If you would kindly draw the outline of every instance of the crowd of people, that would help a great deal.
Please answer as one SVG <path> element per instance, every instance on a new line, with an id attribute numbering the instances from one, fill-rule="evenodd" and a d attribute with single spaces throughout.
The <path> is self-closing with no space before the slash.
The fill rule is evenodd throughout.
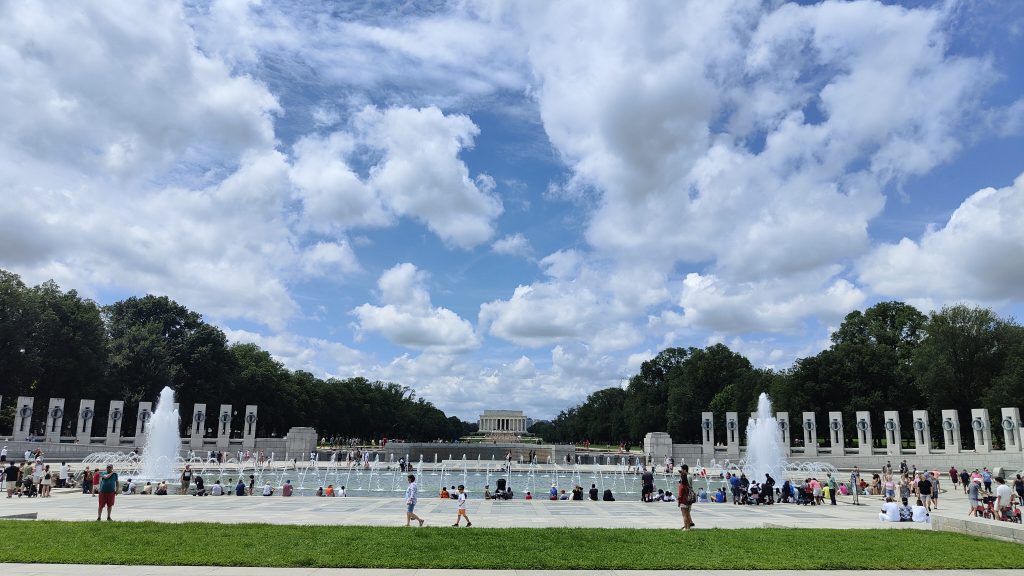
<path id="1" fill-rule="evenodd" d="M 895 469 L 889 461 L 877 472 L 863 473 L 856 466 L 842 482 L 830 472 L 822 479 L 813 476 L 796 481 L 785 479 L 781 485 L 768 473 L 763 479 L 748 478 L 744 472 L 723 471 L 719 477 L 725 485 L 714 489 L 693 487 L 686 464 L 676 467 L 673 459 L 666 459 L 665 472 L 678 472 L 677 490 L 655 489 L 655 470 L 640 464 L 636 470 L 640 477 L 640 499 L 645 502 L 669 502 L 681 507 L 684 529 L 693 528 L 691 505 L 698 503 L 731 503 L 735 505 L 767 505 L 785 503 L 814 506 L 837 503 L 836 496 L 848 496 L 851 504 L 859 504 L 859 496 L 878 496 L 884 498 L 878 518 L 886 522 L 929 522 L 931 510 L 938 510 L 942 485 L 948 481 L 952 490 L 962 490 L 969 503 L 968 514 L 1021 522 L 1019 503 L 1024 502 L 1024 478 L 1019 474 L 1009 479 L 998 476 L 987 468 L 961 469 L 951 466 L 947 473 L 908 466 L 905 460 Z M 170 487 L 167 481 L 138 483 L 131 478 L 122 481 L 111 465 L 93 468 L 88 466 L 76 474 L 65 461 L 53 469 L 44 461 L 41 450 L 26 451 L 20 462 L 9 461 L 7 447 L 0 454 L 0 479 L 9 497 L 48 498 L 54 488 L 80 488 L 82 493 L 98 498 L 98 520 L 106 507 L 108 520 L 115 495 L 167 495 L 175 491 L 179 495 L 212 496 L 232 495 L 293 496 L 294 488 L 289 479 L 278 488 L 266 481 L 259 488 L 254 474 L 232 478 L 222 485 L 220 478 L 209 484 L 187 463 L 182 470 L 176 487 Z M 616 501 L 611 489 L 600 489 L 593 483 L 588 490 L 578 483 L 563 487 L 553 482 L 545 499 L 577 501 Z M 458 501 L 457 526 L 465 516 L 467 526 L 471 525 L 464 506 L 470 495 L 462 485 L 439 490 L 438 497 Z M 482 499 L 512 499 L 513 491 L 500 479 L 498 491 L 492 492 L 489 485 L 484 487 Z M 321 497 L 347 497 L 347 487 L 328 484 L 317 488 L 315 495 Z M 331 457 L 356 462 L 364 461 L 369 453 L 354 450 L 336 452 Z M 263 451 L 238 454 L 242 459 L 265 460 Z M 531 501 L 538 497 L 528 490 L 523 497 Z M 210 453 L 212 460 L 223 459 L 223 453 Z M 411 470 L 403 458 L 398 464 L 406 470 Z M 699 470 L 698 474 L 704 478 L 707 470 Z"/>

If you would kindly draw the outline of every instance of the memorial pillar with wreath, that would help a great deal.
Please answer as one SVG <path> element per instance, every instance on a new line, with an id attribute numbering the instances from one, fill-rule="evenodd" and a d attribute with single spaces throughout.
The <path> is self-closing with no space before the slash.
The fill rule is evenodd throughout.
<path id="1" fill-rule="evenodd" d="M 109 446 L 119 446 L 122 433 L 122 429 L 124 417 L 124 401 L 118 400 L 112 400 L 110 404 L 105 435 L 106 439 L 105 444 Z"/>
<path id="2" fill-rule="evenodd" d="M 12 434 L 12 440 L 17 441 L 22 441 L 27 440 L 32 433 L 31 426 L 32 417 L 34 406 L 34 397 L 29 397 L 19 396 L 17 402 L 15 410 L 14 426 Z"/>
<path id="3" fill-rule="evenodd" d="M 243 450 L 251 450 L 255 449 L 256 430 L 256 425 L 258 418 L 258 410 L 256 405 L 247 405 L 245 408 L 245 414 L 243 420 Z"/>
<path id="4" fill-rule="evenodd" d="M 814 412 L 803 412 L 802 417 L 802 426 L 804 441 L 804 456 L 814 457 L 818 456 L 817 436 L 816 425 L 816 417 Z"/>
<path id="5" fill-rule="evenodd" d="M 193 412 L 191 420 L 190 448 L 194 449 L 203 447 L 203 440 L 205 432 L 206 408 L 205 404 L 195 404 L 193 408 Z"/>
<path id="6" fill-rule="evenodd" d="M 727 454 L 732 457 L 738 457 L 740 453 L 740 434 L 738 416 L 737 412 L 726 412 L 726 442 Z"/>
<path id="7" fill-rule="evenodd" d="M 790 431 L 790 426 L 788 412 L 776 412 L 776 418 L 779 426 L 780 442 L 780 447 L 784 456 L 788 458 L 791 454 L 791 447 L 792 441 Z"/>
<path id="8" fill-rule="evenodd" d="M 828 412 L 828 420 L 830 447 L 830 454 L 841 456 L 845 454 L 845 440 L 844 429 L 841 412 Z"/>
<path id="9" fill-rule="evenodd" d="M 93 421 L 95 417 L 95 400 L 82 399 L 79 404 L 78 417 L 75 428 L 75 432 L 76 442 L 80 444 L 89 444 L 91 441 L 93 426 Z"/>
<path id="10" fill-rule="evenodd" d="M 65 398 L 50 398 L 47 416 L 45 434 L 45 441 L 59 443 L 62 432 L 62 428 L 64 416 L 64 412 Z"/>
<path id="11" fill-rule="evenodd" d="M 929 455 L 931 447 L 931 441 L 929 417 L 927 410 L 914 410 L 912 413 L 912 426 L 914 435 L 915 447 L 915 453 L 918 455 Z"/>
<path id="12" fill-rule="evenodd" d="M 715 439 L 714 432 L 714 417 L 713 412 L 701 412 L 702 453 L 705 457 L 705 461 L 710 458 L 714 458 L 714 443 Z"/>
<path id="13" fill-rule="evenodd" d="M 221 404 L 217 419 L 217 440 L 216 445 L 218 449 L 223 450 L 227 449 L 230 442 L 232 415 L 232 405 L 227 405 Z"/>
<path id="14" fill-rule="evenodd" d="M 873 436 L 870 416 L 870 412 L 866 411 L 857 411 L 855 414 L 855 428 L 857 433 L 858 443 L 858 454 L 862 456 L 872 456 Z"/>
<path id="15" fill-rule="evenodd" d="M 971 409 L 971 428 L 974 439 L 976 453 L 988 453 L 992 451 L 992 435 L 988 410 L 984 408 Z"/>
<path id="16" fill-rule="evenodd" d="M 144 447 L 147 440 L 149 423 L 152 417 L 152 402 L 140 402 L 138 408 L 135 435 L 134 439 L 136 447 L 140 448 Z"/>
<path id="17" fill-rule="evenodd" d="M 948 410 L 941 410 L 941 420 L 940 427 L 942 431 L 944 451 L 947 454 L 959 454 L 962 449 L 962 443 L 960 434 L 958 414 L 956 410 Z"/>
<path id="18" fill-rule="evenodd" d="M 884 411 L 883 422 L 886 444 L 886 454 L 890 456 L 897 457 L 902 456 L 902 442 L 900 420 L 898 411 Z"/>
<path id="19" fill-rule="evenodd" d="M 1019 408 L 1013 407 L 1003 407 L 1001 411 L 1000 425 L 1002 429 L 1004 437 L 1004 447 L 1007 452 L 1018 452 L 1022 451 L 1022 440 L 1020 424 L 1021 424 L 1020 417 Z"/>

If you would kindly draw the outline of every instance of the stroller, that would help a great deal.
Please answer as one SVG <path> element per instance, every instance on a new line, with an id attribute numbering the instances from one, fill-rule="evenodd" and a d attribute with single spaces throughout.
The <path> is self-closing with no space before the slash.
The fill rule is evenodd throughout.
<path id="1" fill-rule="evenodd" d="M 27 476 L 23 479 L 22 484 L 23 488 L 19 494 L 19 496 L 25 496 L 30 498 L 39 496 L 38 490 L 37 486 L 33 482 L 31 476 Z"/>
<path id="2" fill-rule="evenodd" d="M 507 481 L 503 478 L 499 478 L 497 481 L 497 488 L 493 496 L 493 500 L 509 500 L 513 498 L 513 493 L 510 487 L 507 486 Z"/>

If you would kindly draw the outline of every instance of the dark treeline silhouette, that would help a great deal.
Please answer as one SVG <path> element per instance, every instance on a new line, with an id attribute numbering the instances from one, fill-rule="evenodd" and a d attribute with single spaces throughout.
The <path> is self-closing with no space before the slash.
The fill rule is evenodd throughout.
<path id="1" fill-rule="evenodd" d="M 759 393 L 768 392 L 775 411 L 789 411 L 792 438 L 803 439 L 801 412 L 815 411 L 820 442 L 827 444 L 826 416 L 828 411 L 842 411 L 847 442 L 856 441 L 855 411 L 871 411 L 875 442 L 883 439 L 883 410 L 901 410 L 903 438 L 911 438 L 910 410 L 929 409 L 933 443 L 941 444 L 940 410 L 958 408 L 963 442 L 973 447 L 969 408 L 989 408 L 994 442 L 1001 443 L 999 408 L 1024 405 L 1024 329 L 1010 319 L 1001 319 L 989 309 L 957 305 L 926 315 L 902 302 L 882 302 L 862 311 L 851 312 L 831 338 L 832 345 L 815 356 L 798 359 L 790 369 L 778 371 L 754 367 L 746 358 L 720 343 L 706 348 L 668 348 L 644 364 L 625 389 L 614 387 L 594 392 L 583 403 L 561 412 L 554 421 L 537 422 L 530 430 L 550 441 L 578 442 L 586 439 L 596 443 L 638 442 L 650 431 L 667 431 L 676 443 L 701 443 L 701 411 L 715 411 L 716 442 L 725 442 L 725 412 L 737 411 L 743 431 L 751 412 L 755 412 Z"/>
<path id="2" fill-rule="evenodd" d="M 96 422 L 106 422 L 107 399 L 126 400 L 125 435 L 134 434 L 136 403 L 155 400 L 163 386 L 171 386 L 189 415 L 192 403 L 201 402 L 208 406 L 206 427 L 215 428 L 219 403 L 234 405 L 233 430 L 242 430 L 245 404 L 259 405 L 258 435 L 281 436 L 294 425 L 314 426 L 321 436 L 422 440 L 454 439 L 474 431 L 476 425 L 451 417 L 400 384 L 369 381 L 361 377 L 320 379 L 306 371 L 290 371 L 255 344 L 229 344 L 223 331 L 203 321 L 201 316 L 163 296 L 134 297 L 103 307 L 51 282 L 28 288 L 17 275 L 0 269 L 0 393 L 5 398 L 0 412 L 0 430 L 10 430 L 18 394 L 37 397 L 32 430 L 44 426 L 46 397 L 63 397 L 70 401 L 65 434 L 75 428 L 77 398 L 97 399 Z M 781 371 L 754 367 L 748 359 L 721 344 L 700 348 L 668 348 L 644 363 L 625 388 L 612 387 L 594 392 L 583 403 L 562 411 L 555 420 L 536 422 L 530 431 L 552 442 L 639 443 L 647 432 L 667 430 L 675 442 L 700 442 L 702 410 L 715 411 L 717 442 L 724 442 L 726 411 L 738 412 L 742 429 L 761 392 L 769 392 L 776 410 L 790 412 L 791 438 L 801 438 L 801 412 L 816 411 L 819 435 L 825 443 L 827 411 L 842 411 L 848 442 L 855 438 L 855 411 L 870 410 L 876 442 L 883 438 L 882 410 L 902 411 L 904 437 L 911 438 L 909 410 L 927 408 L 931 413 L 933 442 L 941 442 L 940 409 L 958 408 L 963 441 L 971 447 L 969 408 L 987 407 L 998 432 L 1000 407 L 1024 405 L 1024 328 L 983 308 L 955 305 L 927 315 L 902 302 L 882 302 L 863 311 L 850 312 L 832 338 L 832 346 Z"/>
<path id="3" fill-rule="evenodd" d="M 95 422 L 105 422 L 109 399 L 126 400 L 124 434 L 133 435 L 137 402 L 156 400 L 163 386 L 171 386 L 187 414 L 182 417 L 183 434 L 195 402 L 207 404 L 207 427 L 216 429 L 219 404 L 233 404 L 232 430 L 242 430 L 245 404 L 259 405 L 258 435 L 283 436 L 293 425 L 313 426 L 321 436 L 423 440 L 459 438 L 476 427 L 446 414 L 399 384 L 369 381 L 363 378 L 321 379 L 307 372 L 288 370 L 255 344 L 229 344 L 224 333 L 197 314 L 167 298 L 154 296 L 134 297 L 102 307 L 71 290 L 64 293 L 53 281 L 29 288 L 14 274 L 0 269 L 0 393 L 4 398 L 0 416 L 0 430 L 11 429 L 17 395 L 36 397 L 32 430 L 44 427 L 47 397 L 63 397 L 69 401 L 64 434 L 71 435 L 77 421 L 77 399 L 97 399 Z"/>

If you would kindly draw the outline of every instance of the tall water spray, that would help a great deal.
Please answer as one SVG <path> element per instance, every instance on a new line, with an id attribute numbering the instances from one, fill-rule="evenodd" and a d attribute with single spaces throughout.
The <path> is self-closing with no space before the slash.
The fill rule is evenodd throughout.
<path id="1" fill-rule="evenodd" d="M 764 482 L 766 473 L 770 474 L 781 486 L 786 464 L 783 458 L 783 454 L 779 424 L 772 412 L 771 402 L 766 393 L 761 393 L 758 400 L 758 410 L 756 420 L 749 421 L 747 429 L 747 449 L 745 461 L 743 468 L 744 472 L 751 481 Z"/>
<path id="2" fill-rule="evenodd" d="M 176 458 L 181 445 L 179 434 L 179 413 L 174 404 L 174 391 L 169 387 L 164 387 L 147 426 L 146 432 L 147 436 L 142 455 L 142 472 L 143 478 L 152 480 L 171 479 L 177 478 Z"/>

